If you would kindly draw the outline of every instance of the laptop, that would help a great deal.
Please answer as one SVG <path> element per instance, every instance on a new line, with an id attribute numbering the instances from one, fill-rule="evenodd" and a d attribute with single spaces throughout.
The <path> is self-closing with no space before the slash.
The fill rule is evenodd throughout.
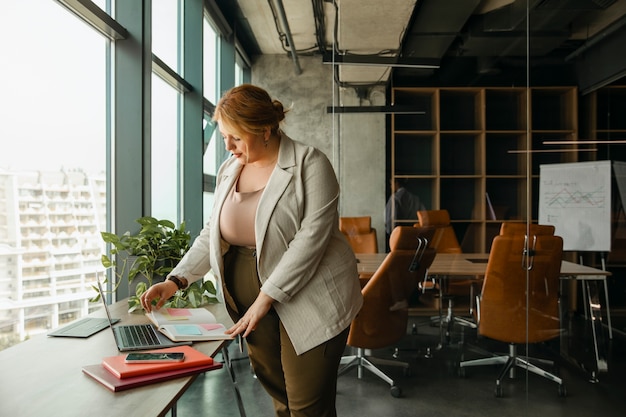
<path id="1" fill-rule="evenodd" d="M 84 317 L 65 326 L 54 330 L 46 335 L 48 336 L 59 337 L 87 338 L 100 331 L 109 327 L 109 320 L 106 318 L 88 317 Z M 120 319 L 112 319 L 113 323 L 117 323 Z"/>
<path id="2" fill-rule="evenodd" d="M 174 342 L 158 331 L 154 325 L 150 324 L 123 325 L 113 326 L 114 322 L 111 318 L 110 312 L 105 300 L 104 293 L 99 278 L 97 282 L 101 298 L 106 312 L 108 325 L 112 332 L 117 345 L 118 351 L 122 352 L 155 349 L 185 345 L 191 345 L 191 342 Z"/>

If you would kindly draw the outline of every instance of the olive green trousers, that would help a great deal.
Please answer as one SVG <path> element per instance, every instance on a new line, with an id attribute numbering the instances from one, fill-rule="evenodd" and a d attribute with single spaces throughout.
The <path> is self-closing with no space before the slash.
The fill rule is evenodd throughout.
<path id="1" fill-rule="evenodd" d="M 349 328 L 334 338 L 300 355 L 296 355 L 292 344 L 276 312 L 272 308 L 250 335 L 246 339 L 250 361 L 256 376 L 264 388 L 272 398 L 277 417 L 336 417 L 336 396 L 338 367 L 345 348 Z M 232 319 L 237 322 L 256 298 L 261 288 L 256 267 L 255 249 L 240 247 L 231 247 L 225 258 L 225 289 L 228 309 Z"/>

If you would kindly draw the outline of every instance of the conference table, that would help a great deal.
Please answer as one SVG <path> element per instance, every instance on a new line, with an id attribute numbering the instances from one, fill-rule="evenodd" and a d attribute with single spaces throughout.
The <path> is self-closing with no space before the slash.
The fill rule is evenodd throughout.
<path id="1" fill-rule="evenodd" d="M 604 288 L 604 296 L 609 338 L 612 338 L 612 331 L 608 292 L 606 278 L 612 274 L 607 271 L 567 261 L 562 261 L 560 273 L 562 284 L 570 279 L 581 283 L 584 302 L 584 316 L 589 325 L 587 329 L 591 335 L 593 347 L 593 358 L 589 359 L 592 363 L 584 365 L 583 370 L 589 374 L 591 381 L 597 382 L 598 372 L 604 372 L 608 370 L 607 357 L 607 350 L 602 323 L 602 305 L 599 294 L 598 283 L 602 283 Z M 483 277 L 485 274 L 489 253 L 463 253 L 457 254 L 437 253 L 428 271 L 428 275 L 438 279 L 452 279 L 470 276 Z M 387 253 L 363 254 L 358 253 L 357 257 L 359 274 L 363 276 L 371 276 L 386 257 Z M 583 366 L 583 361 L 569 353 L 572 348 L 567 338 L 568 332 L 564 331 L 561 336 L 560 351 L 562 357 L 578 367 Z M 569 329 L 569 317 L 563 310 L 562 302 L 561 320 Z"/>
<path id="2" fill-rule="evenodd" d="M 83 366 L 101 363 L 103 357 L 119 354 L 111 331 L 107 328 L 85 339 L 61 337 L 50 337 L 40 334 L 0 352 L 0 415 L 25 417 L 54 415 L 65 416 L 120 416 L 125 415 L 153 417 L 166 415 L 170 411 L 175 415 L 177 401 L 198 375 L 183 377 L 114 393 L 81 372 Z M 142 313 L 128 313 L 127 299 L 110 305 L 112 316 L 121 319 L 120 324 L 148 323 L 148 319 Z M 212 357 L 216 355 L 229 341 L 194 342 L 194 348 Z M 205 307 L 216 316 L 217 321 L 229 326 L 233 323 L 222 304 L 212 304 Z M 103 308 L 90 315 L 96 317 L 106 317 Z"/>

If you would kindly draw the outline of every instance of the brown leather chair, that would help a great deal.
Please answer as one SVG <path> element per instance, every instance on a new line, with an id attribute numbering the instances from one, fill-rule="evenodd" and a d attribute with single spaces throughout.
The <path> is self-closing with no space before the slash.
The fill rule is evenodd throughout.
<path id="1" fill-rule="evenodd" d="M 371 216 L 361 216 L 357 217 L 340 217 L 339 222 L 339 228 L 347 238 L 352 248 L 355 253 L 378 253 L 377 236 L 375 229 L 371 227 Z"/>
<path id="2" fill-rule="evenodd" d="M 529 235 L 554 235 L 555 231 L 555 226 L 551 225 L 529 224 L 517 222 L 502 222 L 499 235 L 526 235 L 529 230 Z"/>
<path id="3" fill-rule="evenodd" d="M 421 210 L 417 212 L 419 225 L 423 227 L 435 227 L 436 229 L 435 235 L 433 238 L 432 246 L 436 249 L 438 253 L 461 253 L 461 247 L 453 228 L 451 225 L 451 221 L 448 210 L 443 209 L 438 210 Z"/>
<path id="4" fill-rule="evenodd" d="M 406 335 L 408 322 L 408 308 L 393 309 L 399 298 L 408 299 L 427 272 L 435 256 L 435 250 L 428 247 L 427 239 L 419 238 L 425 231 L 420 228 L 398 226 L 393 231 L 390 240 L 390 251 L 362 290 L 364 302 L 362 309 L 352 323 L 347 344 L 356 349 L 356 355 L 342 357 L 339 373 L 342 374 L 353 367 L 357 367 L 358 377 L 362 377 L 363 369 L 370 371 L 391 385 L 391 394 L 395 397 L 401 396 L 401 390 L 394 381 L 375 365 L 387 365 L 404 367 L 406 373 L 410 372 L 410 364 L 394 360 L 377 358 L 364 355 L 365 349 L 380 349 L 394 345 Z"/>
<path id="5" fill-rule="evenodd" d="M 449 339 L 451 331 L 451 327 L 454 322 L 465 327 L 475 327 L 475 323 L 463 317 L 460 317 L 453 314 L 453 298 L 458 296 L 463 297 L 467 297 L 469 301 L 469 313 L 472 314 L 473 310 L 473 301 L 476 290 L 481 285 L 481 280 L 475 277 L 468 276 L 467 278 L 462 278 L 449 279 L 440 276 L 439 285 L 433 286 L 432 282 L 426 282 L 422 283 L 422 289 L 425 290 L 435 288 L 439 289 L 439 307 L 440 311 L 439 316 L 432 318 L 433 322 L 437 322 L 446 324 L 445 337 Z M 438 253 L 461 253 L 462 250 L 454 230 L 451 224 L 450 216 L 448 211 L 444 209 L 437 210 L 422 210 L 417 212 L 419 225 L 423 227 L 433 227 L 436 229 L 432 244 Z M 444 315 L 442 301 L 447 299 L 447 310 Z"/>
<path id="6" fill-rule="evenodd" d="M 529 239 L 524 235 L 502 235 L 494 237 L 481 293 L 477 301 L 477 312 L 478 334 L 484 337 L 507 343 L 510 351 L 507 355 L 491 355 L 486 358 L 460 362 L 459 372 L 463 376 L 467 367 L 491 364 L 503 364 L 504 366 L 496 381 L 495 396 L 502 396 L 502 381 L 507 373 L 513 378 L 515 366 L 546 378 L 557 383 L 559 395 L 566 396 L 565 387 L 561 378 L 539 367 L 531 362 L 547 364 L 551 361 L 539 361 L 516 354 L 518 346 L 548 341 L 558 337 L 560 332 L 559 295 L 559 278 L 562 256 L 563 240 L 560 236 L 540 235 L 531 235 Z"/>

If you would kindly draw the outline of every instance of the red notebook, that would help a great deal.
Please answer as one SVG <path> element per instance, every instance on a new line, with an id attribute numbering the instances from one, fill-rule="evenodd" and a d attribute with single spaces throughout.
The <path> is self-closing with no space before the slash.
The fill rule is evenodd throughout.
<path id="1" fill-rule="evenodd" d="M 212 365 L 214 362 L 213 358 L 197 350 L 190 346 L 176 346 L 157 350 L 147 351 L 160 353 L 167 352 L 183 352 L 185 355 L 184 361 L 180 362 L 150 363 L 135 363 L 133 364 L 125 363 L 126 354 L 124 354 L 103 358 L 102 362 L 102 366 L 118 378 L 123 379 L 149 374 L 189 368 L 194 367 Z"/>
<path id="2" fill-rule="evenodd" d="M 165 381 L 181 377 L 197 374 L 216 369 L 222 368 L 223 364 L 219 362 L 215 362 L 210 365 L 197 366 L 143 375 L 121 379 L 116 377 L 100 364 L 84 366 L 81 371 L 89 376 L 113 392 L 121 391 L 133 388 Z"/>

